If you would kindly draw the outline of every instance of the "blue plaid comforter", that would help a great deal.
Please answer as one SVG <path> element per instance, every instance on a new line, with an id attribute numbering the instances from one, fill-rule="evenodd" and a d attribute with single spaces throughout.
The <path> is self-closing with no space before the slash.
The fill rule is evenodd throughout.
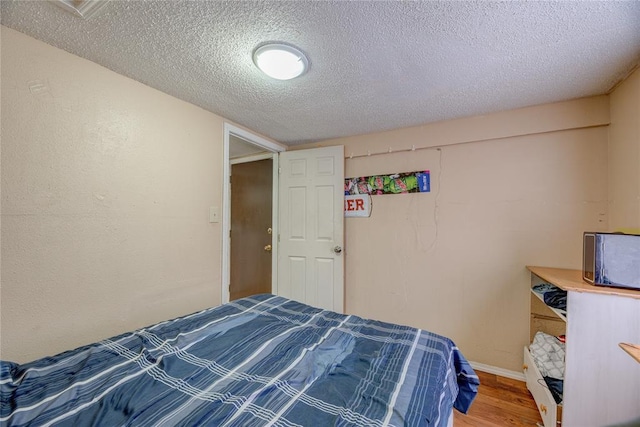
<path id="1" fill-rule="evenodd" d="M 239 300 L 23 365 L 2 361 L 0 381 L 0 425 L 113 426 L 334 426 L 445 426 L 452 406 L 465 413 L 477 392 L 478 378 L 451 340 L 423 330 L 324 311 L 281 297 L 265 294 Z"/>

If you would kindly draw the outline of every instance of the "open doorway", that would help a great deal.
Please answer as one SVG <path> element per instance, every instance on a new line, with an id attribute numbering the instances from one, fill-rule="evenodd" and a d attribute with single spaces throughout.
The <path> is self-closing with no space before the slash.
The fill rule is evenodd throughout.
<path id="1" fill-rule="evenodd" d="M 225 122 L 224 131 L 224 151 L 223 224 L 222 284 L 221 297 L 222 303 L 253 294 L 265 292 L 277 293 L 277 224 L 278 152 L 284 151 L 284 147 Z M 265 200 L 265 193 L 268 193 L 269 200 Z"/>
<path id="2" fill-rule="evenodd" d="M 344 147 L 338 146 L 289 151 L 285 151 L 285 146 L 266 140 L 238 127 L 224 123 L 223 180 L 223 217 L 222 232 L 223 254 L 221 297 L 222 303 L 229 302 L 231 229 L 230 142 L 236 137 L 243 141 L 262 148 L 266 153 L 257 155 L 271 157 L 273 162 L 272 189 L 272 227 L 271 242 L 272 280 L 271 293 L 294 299 L 307 304 L 340 312 L 344 311 L 344 258 L 342 254 L 343 240 L 344 162 Z M 252 262 L 246 262 L 245 268 L 252 268 Z"/>
<path id="3" fill-rule="evenodd" d="M 272 259 L 273 187 L 272 177 L 273 169 L 273 155 L 269 153 L 267 158 L 261 159 L 231 158 L 231 183 L 230 187 L 231 201 L 230 264 L 230 276 L 229 293 L 231 301 L 248 296 L 253 295 L 272 292 Z M 230 152 L 234 149 L 232 141 Z"/>

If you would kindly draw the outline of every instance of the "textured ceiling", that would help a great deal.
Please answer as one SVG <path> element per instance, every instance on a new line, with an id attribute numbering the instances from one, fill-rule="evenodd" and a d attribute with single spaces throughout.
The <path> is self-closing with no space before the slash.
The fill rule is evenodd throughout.
<path id="1" fill-rule="evenodd" d="M 49 1 L 1 1 L 2 24 L 87 59 L 167 93 L 197 105 L 288 145 L 417 125 L 430 122 L 606 93 L 640 62 L 640 1 L 568 2 L 443 2 L 357 1 L 111 1 L 88 21 L 66 12 Z M 252 63 L 252 49 L 268 40 L 292 43 L 309 55 L 310 72 L 289 82 L 275 81 L 261 74 Z"/>

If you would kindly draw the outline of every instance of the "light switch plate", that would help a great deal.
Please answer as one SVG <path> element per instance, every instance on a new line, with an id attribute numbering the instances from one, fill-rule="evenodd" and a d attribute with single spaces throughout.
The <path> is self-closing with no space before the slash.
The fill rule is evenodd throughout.
<path id="1" fill-rule="evenodd" d="M 211 206 L 209 212 L 209 222 L 212 223 L 216 223 L 220 222 L 220 216 L 219 207 L 215 206 Z"/>

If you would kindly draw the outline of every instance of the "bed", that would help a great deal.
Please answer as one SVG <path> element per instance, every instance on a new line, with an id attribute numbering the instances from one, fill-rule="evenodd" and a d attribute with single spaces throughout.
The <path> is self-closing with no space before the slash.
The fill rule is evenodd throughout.
<path id="1" fill-rule="evenodd" d="M 478 378 L 460 351 L 450 339 L 423 330 L 326 311 L 278 296 L 264 294 L 245 298 L 22 365 L 10 362 L 1 362 L 0 389 L 1 395 L 0 426 L 46 425 L 65 426 L 174 426 L 451 426 L 453 407 L 465 414 L 477 393 Z"/>

